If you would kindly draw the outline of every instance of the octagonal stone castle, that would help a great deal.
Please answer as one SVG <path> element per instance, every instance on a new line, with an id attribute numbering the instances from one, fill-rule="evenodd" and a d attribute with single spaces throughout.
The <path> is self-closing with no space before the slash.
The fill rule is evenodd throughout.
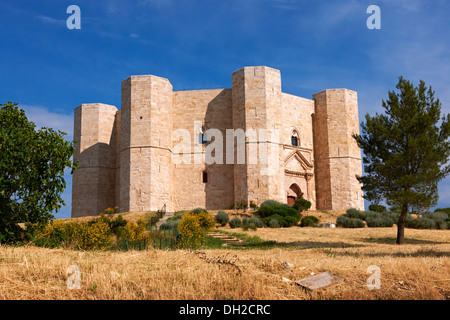
<path id="1" fill-rule="evenodd" d="M 231 203 L 238 201 L 260 203 L 270 198 L 290 205 L 300 196 L 312 202 L 312 209 L 338 210 L 350 208 L 365 209 L 361 186 L 355 177 L 362 174 L 361 152 L 351 134 L 359 132 L 357 93 L 347 89 L 332 89 L 315 93 L 312 100 L 281 92 L 281 72 L 268 66 L 244 67 L 232 73 L 232 89 L 174 91 L 169 80 L 152 75 L 132 76 L 122 82 L 122 98 L 120 111 L 114 106 L 97 103 L 80 105 L 74 112 L 74 139 L 77 143 L 74 159 L 79 165 L 73 176 L 72 199 L 72 217 L 97 215 L 108 207 L 118 206 L 120 212 L 155 211 L 166 205 L 168 211 L 186 210 L 201 207 L 208 209 L 229 209 Z M 259 149 L 256 162 L 234 163 L 227 162 L 208 164 L 204 162 L 176 163 L 172 160 L 176 142 L 172 134 L 180 129 L 189 130 L 194 148 L 184 156 L 193 159 L 197 153 L 202 154 L 210 141 L 200 138 L 210 127 L 221 131 L 225 140 L 227 129 L 257 130 L 266 129 L 269 134 L 252 140 L 245 137 L 245 159 L 249 159 L 254 145 Z M 263 161 L 264 152 L 276 149 L 275 161 Z M 277 139 L 270 137 L 275 130 L 279 133 Z M 235 151 L 240 142 L 233 142 Z M 270 169 L 273 173 L 267 174 L 264 169 Z M 193 123 L 201 123 L 199 130 Z M 224 146 L 224 160 L 227 151 Z"/>

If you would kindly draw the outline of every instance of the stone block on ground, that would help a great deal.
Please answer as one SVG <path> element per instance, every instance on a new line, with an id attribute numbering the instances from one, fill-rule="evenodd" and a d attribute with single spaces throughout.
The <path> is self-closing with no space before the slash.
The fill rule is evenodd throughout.
<path id="1" fill-rule="evenodd" d="M 345 279 L 341 277 L 330 273 L 328 272 L 324 272 L 319 274 L 309 277 L 296 281 L 296 284 L 300 286 L 309 290 L 315 290 L 327 287 L 341 282 Z"/>

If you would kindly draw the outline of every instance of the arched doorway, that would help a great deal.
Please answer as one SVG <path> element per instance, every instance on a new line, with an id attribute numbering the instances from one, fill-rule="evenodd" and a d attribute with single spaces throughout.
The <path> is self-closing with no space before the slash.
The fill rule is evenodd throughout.
<path id="1" fill-rule="evenodd" d="M 289 188 L 287 192 L 287 204 L 291 206 L 294 204 L 296 199 L 302 198 L 303 194 L 303 193 L 298 185 L 294 183 Z"/>

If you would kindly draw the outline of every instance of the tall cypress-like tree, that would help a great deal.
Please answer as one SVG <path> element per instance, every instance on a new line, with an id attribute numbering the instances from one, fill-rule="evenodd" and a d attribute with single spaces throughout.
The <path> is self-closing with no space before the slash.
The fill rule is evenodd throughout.
<path id="1" fill-rule="evenodd" d="M 423 80 L 416 88 L 411 82 L 400 77 L 397 86 L 398 92 L 389 91 L 389 97 L 387 101 L 382 100 L 382 105 L 385 110 L 385 114 L 377 114 L 372 117 L 366 114 L 365 123 L 361 123 L 361 135 L 355 134 L 353 136 L 364 153 L 363 160 L 365 175 L 356 178 L 363 184 L 362 188 L 367 200 L 376 202 L 385 201 L 389 206 L 401 207 L 401 214 L 397 223 L 397 244 L 404 244 L 404 231 L 407 214 L 410 209 L 421 210 L 437 205 L 438 197 L 438 182 L 447 176 L 450 171 L 450 166 L 446 164 L 450 155 L 450 118 L 449 114 L 441 116 L 441 104 L 431 87 L 427 88 Z"/>

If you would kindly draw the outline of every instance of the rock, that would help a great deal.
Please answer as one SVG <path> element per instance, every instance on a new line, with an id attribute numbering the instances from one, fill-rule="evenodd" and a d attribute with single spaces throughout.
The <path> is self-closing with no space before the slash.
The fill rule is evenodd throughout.
<path id="1" fill-rule="evenodd" d="M 287 278 L 283 277 L 282 276 L 282 280 L 285 282 L 291 282 L 293 281 Z"/>
<path id="2" fill-rule="evenodd" d="M 285 269 L 293 269 L 294 267 L 294 265 L 288 262 L 283 262 L 282 265 Z"/>
<path id="3" fill-rule="evenodd" d="M 334 228 L 336 227 L 335 224 L 331 223 L 331 221 L 328 221 L 330 222 L 324 224 L 323 227 L 326 228 Z"/>
<path id="4" fill-rule="evenodd" d="M 300 286 L 309 290 L 315 290 L 333 285 L 345 280 L 345 279 L 341 277 L 327 272 L 325 272 L 306 278 L 296 281 L 296 284 Z"/>

